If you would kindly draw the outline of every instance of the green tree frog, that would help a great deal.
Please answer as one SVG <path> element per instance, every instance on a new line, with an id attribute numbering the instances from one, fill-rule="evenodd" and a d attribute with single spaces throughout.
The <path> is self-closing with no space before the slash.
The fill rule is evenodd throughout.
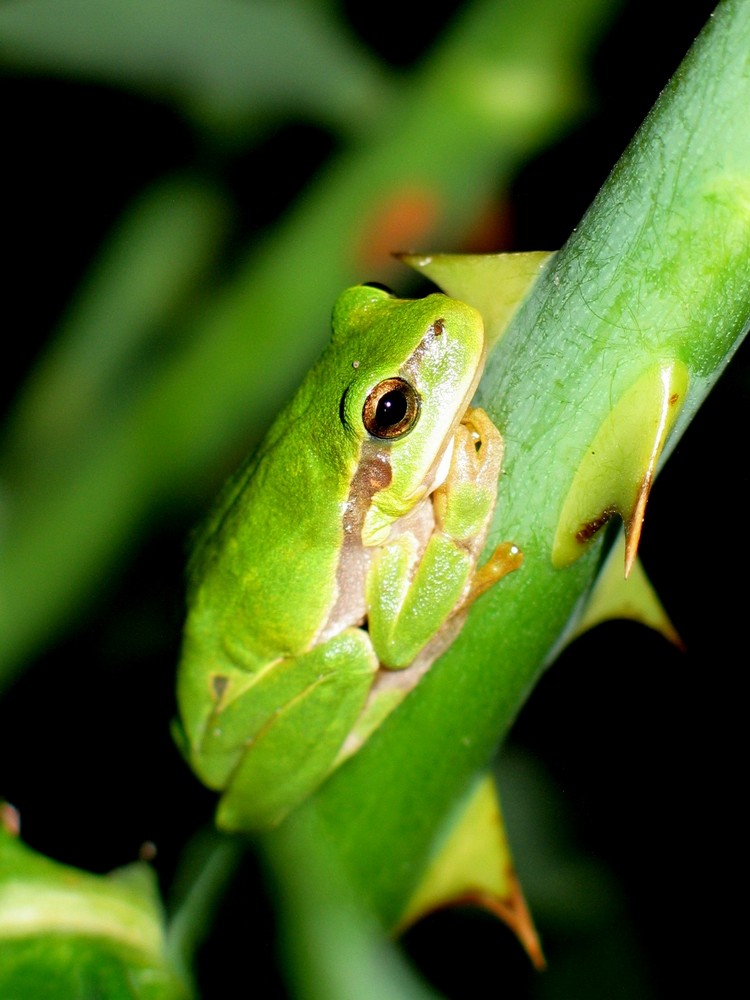
<path id="1" fill-rule="evenodd" d="M 178 681 L 179 722 L 176 735 L 192 768 L 206 785 L 222 792 L 216 822 L 227 830 L 249 830 L 272 826 L 316 789 L 329 773 L 356 752 L 455 637 L 473 600 L 521 562 L 516 545 L 501 544 L 483 567 L 477 564 L 492 520 L 503 453 L 502 437 L 483 410 L 468 408 L 484 366 L 486 349 L 482 319 L 474 308 L 440 294 L 405 301 L 376 286 L 361 285 L 345 291 L 334 305 L 331 343 L 249 461 L 233 476 L 200 534 L 188 569 L 188 609 Z"/>

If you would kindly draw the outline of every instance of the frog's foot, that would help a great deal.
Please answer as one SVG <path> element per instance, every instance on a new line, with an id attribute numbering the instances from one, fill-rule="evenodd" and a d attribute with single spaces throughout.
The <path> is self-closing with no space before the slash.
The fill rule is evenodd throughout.
<path id="1" fill-rule="evenodd" d="M 454 610 L 453 615 L 465 611 L 480 596 L 496 584 L 500 579 L 519 568 L 523 561 L 523 554 L 518 546 L 510 541 L 499 544 L 486 562 L 476 570 L 470 587 L 466 595 L 458 607 Z"/>

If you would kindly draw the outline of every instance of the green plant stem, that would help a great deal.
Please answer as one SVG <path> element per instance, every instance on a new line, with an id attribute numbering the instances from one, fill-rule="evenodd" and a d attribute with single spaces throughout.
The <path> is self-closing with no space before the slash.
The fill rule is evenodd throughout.
<path id="1" fill-rule="evenodd" d="M 506 437 L 507 458 L 492 543 L 511 538 L 524 549 L 524 566 L 481 600 L 455 644 L 356 757 L 339 770 L 292 822 L 304 822 L 306 810 L 315 810 L 357 888 L 387 922 L 395 922 L 420 871 L 442 817 L 476 771 L 486 765 L 593 582 L 603 551 L 597 541 L 568 569 L 555 569 L 550 556 L 558 519 L 578 465 L 613 406 L 640 375 L 664 361 L 681 360 L 689 372 L 688 397 L 666 449 L 672 447 L 738 344 L 750 322 L 750 126 L 750 5 L 739 0 L 722 2 L 576 231 L 533 290 L 495 352 L 481 389 L 481 399 Z"/>

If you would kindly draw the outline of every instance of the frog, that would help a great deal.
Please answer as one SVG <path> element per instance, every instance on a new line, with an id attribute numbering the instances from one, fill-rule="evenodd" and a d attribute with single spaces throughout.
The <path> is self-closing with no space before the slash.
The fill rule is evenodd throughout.
<path id="1" fill-rule="evenodd" d="M 216 815 L 217 826 L 229 831 L 258 831 L 278 825 L 366 743 L 455 640 L 474 602 L 523 561 L 519 546 L 504 541 L 480 564 L 495 510 L 504 449 L 503 437 L 485 411 L 471 405 L 487 356 L 483 319 L 474 307 L 438 292 L 414 299 L 400 298 L 382 286 L 364 283 L 345 290 L 334 303 L 329 344 L 251 456 L 229 480 L 196 538 L 187 573 L 187 611 L 178 673 L 176 739 L 198 779 L 220 794 Z"/>

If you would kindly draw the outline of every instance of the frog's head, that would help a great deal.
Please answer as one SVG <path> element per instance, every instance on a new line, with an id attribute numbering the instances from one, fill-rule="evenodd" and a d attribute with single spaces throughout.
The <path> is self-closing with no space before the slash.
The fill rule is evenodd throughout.
<path id="1" fill-rule="evenodd" d="M 348 372 L 339 414 L 346 431 L 360 439 L 358 466 L 353 482 L 359 484 L 360 502 L 366 506 L 362 535 L 365 545 L 379 545 L 388 535 L 392 523 L 409 512 L 422 499 L 440 485 L 447 475 L 453 444 L 453 432 L 466 411 L 483 370 L 486 349 L 483 321 L 476 309 L 439 293 L 416 300 L 400 300 L 381 288 L 360 285 L 340 295 L 334 310 L 334 344 L 342 356 L 339 370 Z"/>

